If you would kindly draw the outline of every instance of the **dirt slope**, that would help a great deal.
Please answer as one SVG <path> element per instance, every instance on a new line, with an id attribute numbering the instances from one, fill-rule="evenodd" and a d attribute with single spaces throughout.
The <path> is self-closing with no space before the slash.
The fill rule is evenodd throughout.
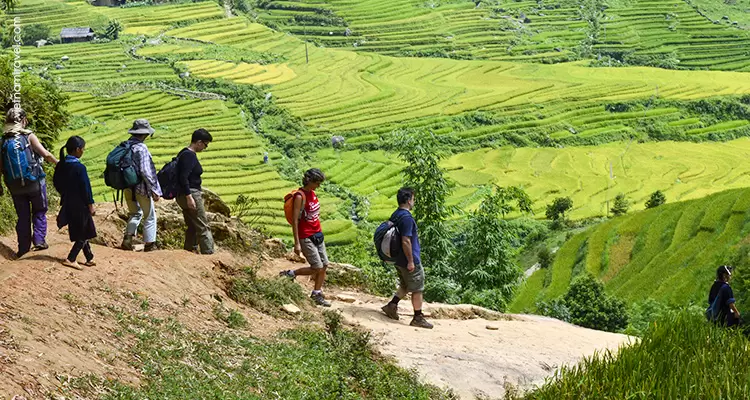
<path id="1" fill-rule="evenodd" d="M 181 251 L 160 251 L 153 253 L 130 253 L 103 246 L 93 246 L 98 266 L 78 272 L 58 264 L 71 246 L 64 232 L 52 232 L 49 237 L 50 249 L 15 261 L 8 259 L 16 245 L 13 238 L 0 238 L 0 399 L 10 399 L 17 395 L 29 399 L 44 398 L 65 384 L 66 378 L 94 374 L 137 384 L 139 374 L 124 358 L 123 342 L 113 334 L 118 328 L 111 318 L 102 317 L 108 310 L 134 308 L 159 318 L 172 317 L 192 329 L 213 331 L 224 326 L 214 318 L 213 308 L 218 301 L 243 313 L 249 323 L 248 332 L 255 336 L 267 336 L 302 322 L 274 318 L 233 302 L 223 293 L 221 265 L 257 265 L 257 257 L 245 258 L 222 251 L 212 256 L 200 256 Z M 387 300 L 351 292 L 356 302 L 334 301 L 334 308 L 341 310 L 347 321 L 371 330 L 377 346 L 383 354 L 393 356 L 404 366 L 416 368 L 427 381 L 453 388 L 466 399 L 481 393 L 494 397 L 503 395 L 505 381 L 526 386 L 551 375 L 556 366 L 572 362 L 599 349 L 615 347 L 626 340 L 625 336 L 582 329 L 550 319 L 530 316 L 505 316 L 482 314 L 494 321 L 478 318 L 472 309 L 430 305 L 425 309 L 434 319 L 435 329 L 431 331 L 409 328 L 409 315 L 397 322 L 386 319 L 377 309 Z M 98 216 L 97 225 L 105 243 L 117 242 L 120 230 L 105 216 Z M 273 275 L 280 269 L 299 267 L 288 260 L 270 260 L 263 265 L 261 274 Z M 401 311 L 410 311 L 410 304 L 404 303 Z M 488 331 L 487 324 L 498 329 Z"/>

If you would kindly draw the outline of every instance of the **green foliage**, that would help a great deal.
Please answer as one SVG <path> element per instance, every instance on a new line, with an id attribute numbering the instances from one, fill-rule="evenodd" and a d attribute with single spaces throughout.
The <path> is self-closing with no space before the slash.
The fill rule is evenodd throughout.
<path id="1" fill-rule="evenodd" d="M 630 205 L 626 197 L 623 193 L 619 193 L 615 198 L 613 206 L 611 209 L 611 211 L 614 216 L 618 216 L 623 215 L 627 213 Z"/>
<path id="2" fill-rule="evenodd" d="M 698 313 L 684 311 L 670 314 L 650 326 L 642 339 L 616 352 L 607 351 L 585 359 L 577 365 L 563 367 L 540 388 L 520 397 L 529 400 L 606 399 L 638 399 L 643 398 L 666 399 L 690 398 L 737 399 L 750 397 L 750 387 L 746 384 L 750 378 L 750 356 L 747 339 L 738 331 L 722 329 L 706 323 L 704 317 Z"/>
<path id="3" fill-rule="evenodd" d="M 228 309 L 220 303 L 216 303 L 214 307 L 214 314 L 216 318 L 220 321 L 224 322 L 229 328 L 234 329 L 244 328 L 247 324 L 245 317 L 241 313 L 234 309 Z"/>
<path id="4" fill-rule="evenodd" d="M 59 133 L 66 124 L 69 116 L 66 108 L 68 97 L 55 83 L 40 78 L 27 73 L 20 73 L 20 90 L 21 106 L 26 112 L 29 123 L 28 129 L 33 130 L 46 148 L 51 149 L 56 144 Z M 3 112 L 13 106 L 14 90 L 13 55 L 0 56 L 0 97 L 4 99 Z"/>
<path id="5" fill-rule="evenodd" d="M 540 303 L 538 307 L 540 311 L 556 318 L 562 318 L 566 321 L 583 327 L 614 332 L 624 329 L 628 323 L 628 315 L 623 301 L 604 293 L 604 285 L 589 274 L 583 274 L 575 279 L 562 298 L 548 303 Z"/>
<path id="6" fill-rule="evenodd" d="M 35 45 L 35 42 L 39 40 L 46 40 L 50 38 L 50 27 L 43 24 L 35 23 L 34 24 L 24 25 L 21 34 L 21 40 L 24 45 Z"/>
<path id="7" fill-rule="evenodd" d="M 651 194 L 649 198 L 645 204 L 646 209 L 654 208 L 666 203 L 666 196 L 659 190 L 658 190 Z"/>
<path id="8" fill-rule="evenodd" d="M 119 35 L 123 28 L 121 23 L 116 19 L 114 20 L 110 20 L 103 33 L 103 37 L 107 39 L 114 40 L 118 39 Z"/>
<path id="9" fill-rule="evenodd" d="M 465 224 L 464 239 L 457 247 L 453 264 L 457 266 L 457 279 L 464 289 L 472 292 L 468 297 L 474 299 L 473 303 L 493 304 L 490 308 L 502 311 L 512 295 L 521 275 L 521 271 L 516 262 L 518 235 L 502 217 L 515 209 L 525 212 L 530 212 L 532 203 L 528 195 L 521 189 L 514 187 L 505 188 L 495 187 L 483 200 L 478 209 L 469 216 Z M 518 208 L 513 208 L 514 202 Z M 475 301 L 480 297 L 482 301 Z"/>
<path id="10" fill-rule="evenodd" d="M 10 232 L 14 229 L 16 222 L 16 216 L 15 209 L 13 203 L 12 198 L 8 190 L 4 190 L 3 196 L 0 196 L 0 235 L 6 234 Z"/>
<path id="11" fill-rule="evenodd" d="M 306 301 L 306 296 L 301 287 L 287 278 L 276 278 L 270 279 L 257 276 L 257 271 L 251 268 L 246 268 L 228 282 L 227 293 L 233 300 L 252 307 L 262 312 L 279 316 L 281 315 L 279 309 L 283 304 L 292 303 L 301 304 Z"/>
<path id="12" fill-rule="evenodd" d="M 328 249 L 330 258 L 339 262 L 351 264 L 361 269 L 364 277 L 364 282 L 342 282 L 337 280 L 336 277 L 329 274 L 333 280 L 327 278 L 330 283 L 341 286 L 357 286 L 361 284 L 362 288 L 376 295 L 385 296 L 389 296 L 393 294 L 396 288 L 396 280 L 395 269 L 391 266 L 386 266 L 377 256 L 372 240 L 372 232 L 375 228 L 371 227 L 372 229 L 359 228 L 355 239 L 352 243 L 345 246 L 333 246 Z"/>
<path id="13" fill-rule="evenodd" d="M 538 261 L 540 268 L 545 269 L 549 268 L 552 264 L 554 260 L 554 255 L 547 246 L 543 246 L 537 254 Z"/>
<path id="14" fill-rule="evenodd" d="M 241 194 L 240 194 L 230 208 L 231 210 L 231 215 L 238 218 L 242 220 L 246 217 L 249 217 L 252 210 L 257 207 L 259 203 L 259 199 Z M 249 225 L 254 225 L 251 221 Z"/>
<path id="15" fill-rule="evenodd" d="M 439 275 L 446 275 L 450 269 L 446 263 L 451 257 L 452 245 L 446 222 L 455 211 L 446 203 L 452 191 L 453 183 L 446 178 L 446 171 L 439 165 L 440 161 L 445 155 L 434 135 L 423 131 L 402 131 L 394 136 L 392 147 L 397 150 L 399 156 L 407 165 L 402 171 L 404 185 L 413 188 L 415 192 L 415 199 L 414 216 L 419 228 L 423 264 L 432 271 L 437 271 Z"/>
<path id="16" fill-rule="evenodd" d="M 188 399 L 357 399 L 362 398 L 385 399 L 445 400 L 456 399 L 456 395 L 419 382 L 416 372 L 401 369 L 392 362 L 376 355 L 370 344 L 368 333 L 346 329 L 334 312 L 325 314 L 327 331 L 313 328 L 300 328 L 283 332 L 276 337 L 260 339 L 229 331 L 200 332 L 188 329 L 172 319 L 161 319 L 143 314 L 136 315 L 113 310 L 119 329 L 113 336 L 123 350 L 125 359 L 140 372 L 138 385 L 96 377 L 92 375 L 66 380 L 61 389 L 68 398 L 100 398 L 104 400 L 128 400 L 151 399 L 177 400 Z"/>
<path id="17" fill-rule="evenodd" d="M 545 215 L 547 219 L 555 221 L 560 220 L 564 221 L 566 218 L 566 213 L 573 208 L 573 200 L 569 197 L 559 197 L 554 199 L 552 203 L 547 206 Z"/>

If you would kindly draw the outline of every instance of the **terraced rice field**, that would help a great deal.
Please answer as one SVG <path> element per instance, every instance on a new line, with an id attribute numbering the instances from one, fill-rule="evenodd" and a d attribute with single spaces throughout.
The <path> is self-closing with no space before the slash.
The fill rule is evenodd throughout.
<path id="1" fill-rule="evenodd" d="M 291 232 L 283 215 L 282 197 L 299 184 L 281 179 L 273 164 L 282 157 L 278 153 L 270 152 L 271 164 L 263 164 L 264 144 L 255 134 L 248 130 L 238 107 L 229 102 L 210 100 L 185 99 L 157 91 L 133 92 L 117 97 L 96 97 L 82 93 L 73 93 L 70 111 L 75 115 L 86 116 L 96 123 L 77 129 L 65 132 L 61 136 L 61 140 L 66 140 L 69 135 L 81 135 L 87 142 L 87 151 L 83 160 L 89 170 L 96 201 L 112 201 L 114 192 L 105 185 L 102 177 L 106 156 L 113 147 L 129 137 L 127 131 L 135 118 L 147 117 L 156 130 L 155 136 L 146 142 L 159 168 L 171 159 L 182 147 L 188 144 L 193 130 L 203 126 L 212 133 L 214 140 L 209 149 L 199 155 L 205 171 L 203 177 L 205 186 L 217 192 L 225 201 L 232 202 L 241 194 L 261 200 L 258 207 L 252 210 L 249 219 L 267 228 L 269 232 L 277 236 L 289 237 Z M 331 219 L 332 215 L 337 215 L 339 202 L 338 198 L 322 195 L 324 225 L 328 239 L 332 244 L 346 242 L 354 234 L 351 222 Z"/>
<path id="2" fill-rule="evenodd" d="M 284 55 L 297 77 L 274 86 L 273 93 L 280 103 L 305 120 L 313 133 L 346 132 L 369 129 L 374 133 L 387 132 L 408 123 L 427 125 L 441 118 L 479 109 L 510 117 L 538 112 L 540 108 L 560 121 L 575 115 L 586 116 L 586 107 L 600 107 L 603 101 L 628 100 L 655 96 L 671 99 L 692 99 L 718 95 L 750 93 L 750 83 L 744 74 L 731 72 L 677 71 L 640 67 L 604 69 L 572 64 L 546 65 L 436 59 L 399 58 L 327 48 L 309 47 L 310 64 L 305 63 L 304 43 L 287 35 L 235 18 L 219 25 L 209 22 L 168 31 L 167 35 L 241 47 Z M 494 126 L 460 134 L 466 137 L 478 137 L 503 131 L 513 127 Z M 614 125 L 602 114 L 600 125 Z M 653 110 L 652 113 L 670 112 Z M 537 125 L 547 123 L 540 120 Z"/>
<path id="3" fill-rule="evenodd" d="M 511 312 L 532 311 L 539 300 L 549 300 L 563 294 L 576 275 L 587 271 L 603 280 L 608 292 L 632 302 L 650 298 L 674 305 L 697 304 L 704 307 L 706 293 L 714 279 L 717 266 L 727 262 L 739 241 L 745 236 L 750 228 L 750 189 L 739 189 L 718 193 L 701 199 L 665 205 L 653 209 L 616 218 L 576 235 L 561 247 L 551 268 L 537 271 L 525 282 L 510 308 Z"/>
<path id="4" fill-rule="evenodd" d="M 599 27 L 593 30 L 586 19 L 595 11 L 587 9 L 594 3 L 570 0 L 541 2 L 531 1 L 502 2 L 496 7 L 472 1 L 440 2 L 426 2 L 419 0 L 334 0 L 325 2 L 314 0 L 295 1 L 273 0 L 260 15 L 261 20 L 281 25 L 285 30 L 329 46 L 344 46 L 358 50 L 377 52 L 381 54 L 543 62 L 557 62 L 581 58 L 577 53 L 587 36 L 595 37 L 595 52 L 633 53 L 642 56 L 675 53 L 679 68 L 695 69 L 748 70 L 750 57 L 746 50 L 750 40 L 750 34 L 731 24 L 714 23 L 702 15 L 683 0 L 639 0 L 616 2 L 599 14 Z M 313 22 L 331 22 L 324 18 L 332 13 L 339 18 L 333 26 L 314 26 Z M 696 5 L 709 7 L 715 15 L 718 2 L 699 0 Z M 743 14 L 741 6 L 724 6 L 722 10 L 736 11 L 732 16 Z"/>
<path id="5" fill-rule="evenodd" d="M 87 1 L 69 0 L 25 0 L 20 2 L 16 9 L 11 15 L 21 17 L 23 25 L 42 24 L 50 27 L 52 36 L 59 36 L 60 30 L 64 27 L 86 26 L 97 27 L 106 26 L 109 20 L 116 19 L 124 26 L 124 33 L 139 34 L 155 34 L 168 28 L 177 23 L 189 21 L 220 18 L 224 15 L 224 11 L 217 3 L 212 1 L 178 4 L 168 4 L 157 6 L 121 8 L 117 7 L 99 7 L 91 6 Z"/>

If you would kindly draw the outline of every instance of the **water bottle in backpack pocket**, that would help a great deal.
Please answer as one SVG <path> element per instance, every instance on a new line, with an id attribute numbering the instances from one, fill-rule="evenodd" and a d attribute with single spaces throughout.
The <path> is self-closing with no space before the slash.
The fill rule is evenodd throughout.
<path id="1" fill-rule="evenodd" d="M 105 184 L 110 187 L 118 190 L 122 190 L 132 188 L 142 181 L 137 170 L 132 147 L 133 143 L 129 141 L 125 141 L 120 144 L 108 154 L 106 161 L 106 167 L 104 173 Z"/>
<path id="2" fill-rule="evenodd" d="M 3 171 L 7 182 L 18 182 L 22 187 L 27 184 L 36 182 L 45 176 L 38 157 L 34 153 L 27 135 L 23 134 L 17 134 L 13 136 L 7 136 L 3 139 L 2 146 L 2 153 Z"/>

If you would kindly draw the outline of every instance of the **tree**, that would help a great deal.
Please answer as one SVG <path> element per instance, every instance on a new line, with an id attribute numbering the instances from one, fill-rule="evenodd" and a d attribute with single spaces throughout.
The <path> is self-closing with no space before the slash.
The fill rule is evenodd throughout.
<path id="1" fill-rule="evenodd" d="M 613 206 L 611 211 L 614 216 L 618 216 L 623 215 L 627 213 L 630 205 L 627 199 L 623 193 L 619 193 L 615 198 Z"/>
<path id="2" fill-rule="evenodd" d="M 439 166 L 439 162 L 446 154 L 439 149 L 440 144 L 437 137 L 426 131 L 406 130 L 397 133 L 392 144 L 399 156 L 408 165 L 402 170 L 403 184 L 414 189 L 416 198 L 414 212 L 414 216 L 419 228 L 423 263 L 443 276 L 449 276 L 453 273 L 447 263 L 451 255 L 453 245 L 445 222 L 453 214 L 454 210 L 447 205 L 447 200 L 452 191 L 453 185 L 445 176 L 445 170 Z"/>
<path id="3" fill-rule="evenodd" d="M 24 26 L 21 35 L 21 40 L 24 45 L 33 45 L 39 40 L 44 40 L 50 38 L 50 28 L 44 24 L 35 23 Z"/>
<path id="4" fill-rule="evenodd" d="M 589 328 L 613 332 L 624 329 L 628 322 L 628 315 L 623 301 L 604 293 L 604 285 L 588 273 L 573 281 L 563 298 L 564 303 L 570 313 L 570 323 Z"/>
<path id="5" fill-rule="evenodd" d="M 545 214 L 548 219 L 556 221 L 559 220 L 566 220 L 566 213 L 573 208 L 573 203 L 571 197 L 561 197 L 554 199 L 553 203 L 548 205 Z"/>
<path id="6" fill-rule="evenodd" d="M 651 194 L 649 200 L 645 203 L 645 207 L 648 209 L 652 208 L 657 207 L 665 203 L 666 203 L 666 198 L 664 194 L 659 190 L 658 190 Z"/>
<path id="7" fill-rule="evenodd" d="M 108 39 L 113 40 L 118 40 L 119 34 L 122 30 L 122 24 L 117 20 L 110 20 L 104 32 L 103 36 Z"/>
<path id="8" fill-rule="evenodd" d="M 467 293 L 464 297 L 471 303 L 502 311 L 512 296 L 522 272 L 516 263 L 517 245 L 519 241 L 516 229 L 511 229 L 503 218 L 506 214 L 517 209 L 523 212 L 531 212 L 532 203 L 528 195 L 521 189 L 514 187 L 503 188 L 495 186 L 494 190 L 487 194 L 478 208 L 469 216 L 464 233 L 465 239 L 456 252 L 457 275 L 460 283 Z"/>
<path id="9" fill-rule="evenodd" d="M 547 246 L 543 246 L 540 250 L 537 255 L 540 268 L 545 269 L 550 267 L 554 261 L 554 255 Z"/>
<path id="10" fill-rule="evenodd" d="M 59 133 L 68 121 L 68 114 L 66 110 L 66 105 L 68 98 L 54 83 L 23 72 L 20 76 L 20 105 L 26 111 L 30 129 L 34 131 L 46 148 L 50 149 L 56 144 Z M 13 106 L 13 100 L 15 96 L 13 57 L 10 55 L 0 56 L 0 96 L 5 100 L 3 113 Z"/>
<path id="11" fill-rule="evenodd" d="M 11 12 L 15 10 L 15 8 L 18 4 L 18 0 L 2 0 L 2 2 L 0 2 L 0 8 L 7 12 Z"/>

